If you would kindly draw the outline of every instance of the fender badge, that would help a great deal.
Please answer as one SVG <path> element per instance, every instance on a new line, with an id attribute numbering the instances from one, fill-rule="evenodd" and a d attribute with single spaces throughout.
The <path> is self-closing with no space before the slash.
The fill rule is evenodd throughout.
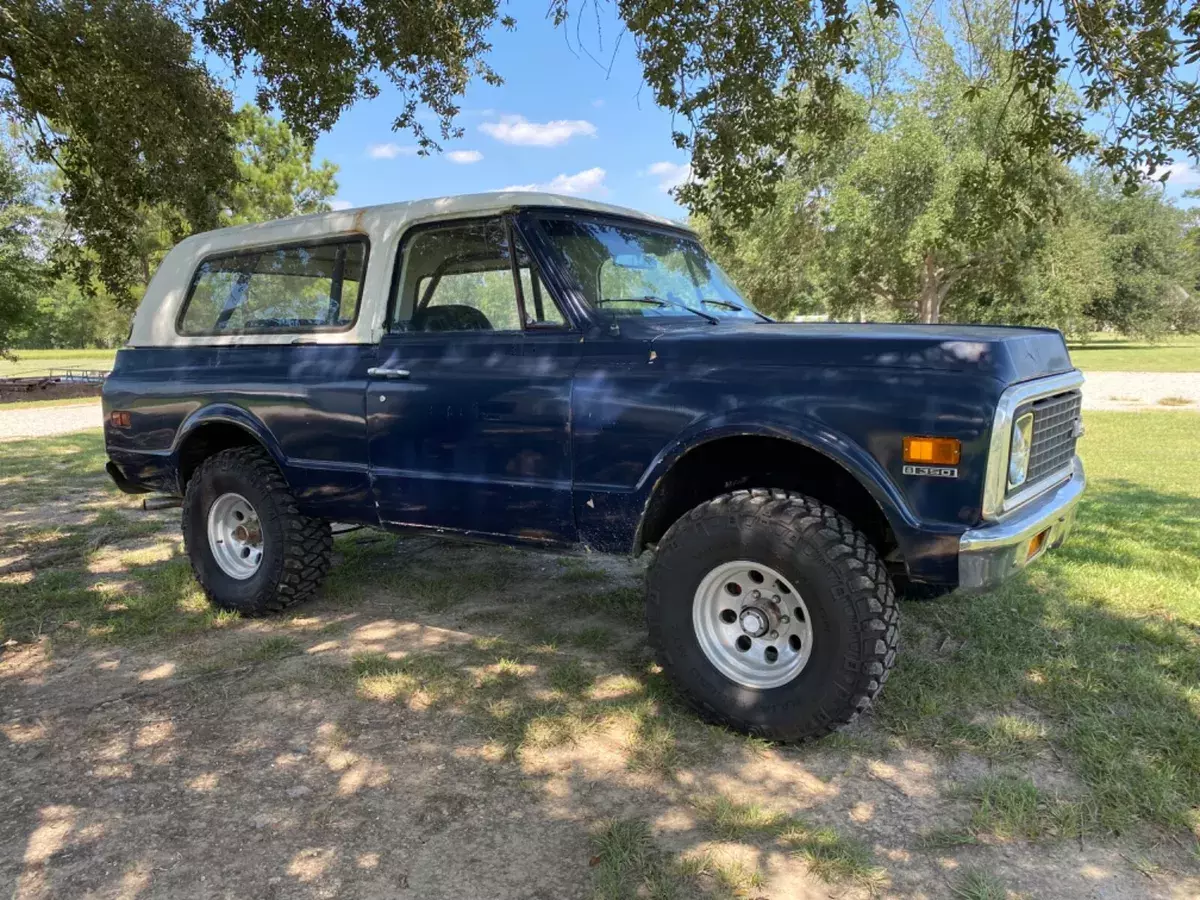
<path id="1" fill-rule="evenodd" d="M 958 478 L 958 468 L 915 465 L 904 465 L 901 472 L 905 475 L 926 476 L 944 478 Z"/>

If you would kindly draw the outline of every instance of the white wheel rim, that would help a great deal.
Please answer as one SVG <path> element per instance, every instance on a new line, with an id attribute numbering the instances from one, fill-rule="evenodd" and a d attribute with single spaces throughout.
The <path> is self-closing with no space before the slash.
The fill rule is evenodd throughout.
<path id="1" fill-rule="evenodd" d="M 811 618 L 800 594 L 786 578 L 769 566 L 746 560 L 736 560 L 716 566 L 702 580 L 694 595 L 693 624 L 697 639 L 707 658 L 727 678 L 745 687 L 762 690 L 783 686 L 798 676 L 810 659 L 813 643 Z"/>
<path id="2" fill-rule="evenodd" d="M 264 544 L 261 523 L 255 509 L 241 494 L 227 493 L 218 497 L 211 506 L 208 514 L 207 533 L 211 551 L 219 567 L 230 577 L 240 580 L 248 579 L 256 573 L 261 563 Z"/>

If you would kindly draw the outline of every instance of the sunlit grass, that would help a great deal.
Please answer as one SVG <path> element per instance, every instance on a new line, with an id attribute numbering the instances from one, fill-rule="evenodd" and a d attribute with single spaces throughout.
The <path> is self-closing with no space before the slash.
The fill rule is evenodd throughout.
<path id="1" fill-rule="evenodd" d="M 51 369 L 78 369 L 111 370 L 117 350 L 87 349 L 74 350 L 52 349 L 12 350 L 15 359 L 0 359 L 0 377 L 9 377 L 48 374 Z"/>
<path id="2" fill-rule="evenodd" d="M 1074 534 L 1066 546 L 1046 556 L 1025 575 L 998 590 L 976 596 L 953 595 L 939 602 L 904 605 L 907 650 L 878 707 L 877 718 L 892 733 L 948 751 L 965 750 L 1000 759 L 1030 757 L 1054 745 L 1084 782 L 1084 802 L 1099 830 L 1122 832 L 1139 821 L 1193 828 L 1200 803 L 1200 418 L 1189 412 L 1087 413 L 1088 433 L 1081 445 L 1090 483 Z"/>
<path id="3" fill-rule="evenodd" d="M 643 819 L 630 818 L 605 820 L 593 831 L 593 900 L 632 900 L 637 897 L 652 900 L 690 900 L 699 896 L 716 900 L 736 900 L 758 896 L 766 881 L 761 872 L 739 860 L 708 851 L 674 854 L 667 853 L 658 847 L 649 824 Z"/>
<path id="4" fill-rule="evenodd" d="M 27 641 L 47 636 L 57 641 L 117 641 L 169 636 L 220 626 L 232 618 L 209 606 L 176 544 L 157 545 L 151 554 L 142 544 L 162 530 L 162 522 L 146 517 L 121 495 L 103 472 L 104 453 L 102 435 L 97 431 L 0 445 L 0 508 L 15 517 L 0 527 L 0 542 L 11 561 L 0 584 L 0 640 Z M 93 575 L 92 564 L 108 555 L 120 561 L 117 571 Z M 52 502 L 59 504 L 40 514 L 36 505 Z"/>
<path id="5" fill-rule="evenodd" d="M 50 399 L 44 400 L 25 400 L 0 404 L 0 412 L 24 409 L 50 409 L 58 407 L 89 405 L 98 407 L 100 403 L 100 396 Z M 99 414 L 96 419 L 99 421 Z"/>
<path id="6" fill-rule="evenodd" d="M 1012 773 L 984 777 L 967 785 L 961 792 L 973 805 L 970 827 L 973 833 L 995 835 L 1002 838 L 1019 838 L 1028 839 L 1077 837 L 1088 829 L 1095 813 L 1084 803 L 1059 797 L 1037 788 L 1030 779 Z"/>
<path id="7" fill-rule="evenodd" d="M 1157 342 L 1151 342 L 1108 335 L 1097 335 L 1090 341 L 1071 341 L 1069 346 L 1072 362 L 1079 368 L 1088 371 L 1200 372 L 1200 335 L 1168 336 Z"/>
<path id="8" fill-rule="evenodd" d="M 977 869 L 967 869 L 958 874 L 954 880 L 951 889 L 953 897 L 962 900 L 1008 900 L 1009 894 L 1002 880 L 989 872 Z"/>
<path id="9" fill-rule="evenodd" d="M 720 794 L 696 798 L 693 805 L 702 824 L 718 839 L 751 843 L 775 843 L 804 861 L 810 872 L 825 881 L 834 882 L 852 880 L 870 889 L 878 888 L 886 874 L 875 862 L 872 852 L 862 843 L 846 836 L 834 828 L 815 826 L 798 817 L 756 804 L 737 801 Z"/>

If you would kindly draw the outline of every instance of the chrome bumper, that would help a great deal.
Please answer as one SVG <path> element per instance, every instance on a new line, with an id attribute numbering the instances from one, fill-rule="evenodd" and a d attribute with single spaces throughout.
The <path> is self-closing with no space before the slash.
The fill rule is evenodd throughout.
<path id="1" fill-rule="evenodd" d="M 1000 521 L 969 530 L 961 536 L 959 551 L 959 588 L 984 588 L 998 584 L 1007 579 L 1045 552 L 1062 545 L 1073 526 L 1076 507 L 1086 485 L 1082 462 L 1076 457 L 1070 478 L 1020 508 L 1011 515 Z M 1048 529 L 1048 533 L 1042 546 L 1032 557 L 1029 552 L 1031 541 Z"/>

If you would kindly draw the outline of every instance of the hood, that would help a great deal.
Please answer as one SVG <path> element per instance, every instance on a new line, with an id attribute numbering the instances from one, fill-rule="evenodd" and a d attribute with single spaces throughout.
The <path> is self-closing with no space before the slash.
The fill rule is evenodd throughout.
<path id="1" fill-rule="evenodd" d="M 719 324 L 652 326 L 648 336 L 654 349 L 681 362 L 728 361 L 732 355 L 750 364 L 825 367 L 876 367 L 954 371 L 991 376 L 1006 384 L 1064 372 L 1073 369 L 1063 337 L 1057 330 L 992 326 L 726 322 Z"/>

